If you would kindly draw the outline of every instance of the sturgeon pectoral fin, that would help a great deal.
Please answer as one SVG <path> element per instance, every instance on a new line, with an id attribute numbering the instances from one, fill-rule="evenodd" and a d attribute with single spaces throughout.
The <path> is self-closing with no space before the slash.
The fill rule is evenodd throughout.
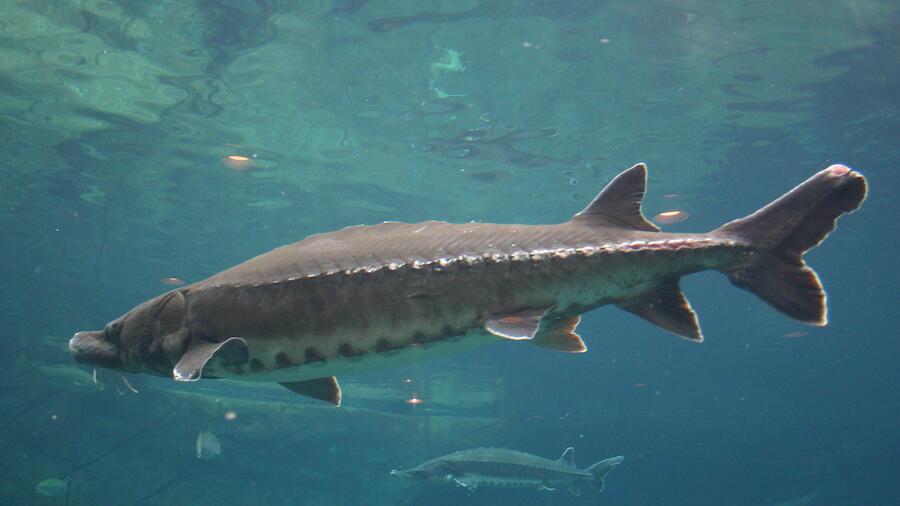
<path id="1" fill-rule="evenodd" d="M 662 328 L 692 341 L 701 342 L 703 338 L 696 315 L 680 288 L 678 278 L 669 278 L 658 284 L 656 288 L 633 300 L 618 305 L 622 308 Z"/>
<path id="2" fill-rule="evenodd" d="M 224 354 L 223 360 L 229 363 L 239 363 L 246 362 L 248 358 L 246 341 L 240 337 L 232 337 L 220 342 L 214 342 L 199 340 L 192 342 L 173 369 L 173 378 L 178 381 L 195 381 L 201 378 L 203 369 L 207 362 L 216 354 Z"/>
<path id="3" fill-rule="evenodd" d="M 469 490 L 473 490 L 477 487 L 477 483 L 468 481 L 463 478 L 453 478 L 453 482 L 460 486 L 465 488 Z"/>
<path id="4" fill-rule="evenodd" d="M 541 319 L 550 308 L 542 308 L 540 309 L 527 309 L 515 313 L 494 315 L 487 320 L 484 327 L 487 332 L 499 337 L 512 340 L 529 340 L 534 338 L 537 334 L 541 324 Z"/>
<path id="5" fill-rule="evenodd" d="M 332 376 L 310 380 L 280 384 L 291 391 L 299 394 L 328 402 L 336 406 L 340 406 L 341 402 L 341 390 L 336 378 Z"/>
<path id="6" fill-rule="evenodd" d="M 569 318 L 556 320 L 543 323 L 533 342 L 538 346 L 556 351 L 571 353 L 581 353 L 586 352 L 587 348 L 580 336 L 574 331 L 581 320 L 580 316 L 576 316 Z"/>

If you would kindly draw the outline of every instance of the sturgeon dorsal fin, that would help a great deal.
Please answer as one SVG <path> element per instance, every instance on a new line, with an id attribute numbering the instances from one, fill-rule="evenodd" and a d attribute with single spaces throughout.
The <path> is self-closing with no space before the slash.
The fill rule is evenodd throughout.
<path id="1" fill-rule="evenodd" d="M 340 406 L 341 402 L 341 390 L 336 378 L 332 376 L 303 381 L 293 382 L 284 382 L 279 384 L 292 391 L 299 394 L 328 402 L 336 406 Z"/>
<path id="2" fill-rule="evenodd" d="M 618 306 L 654 324 L 679 336 L 693 341 L 702 342 L 703 338 L 696 315 L 679 286 L 679 278 L 667 278 L 661 282 L 654 288 L 635 299 L 617 305 Z"/>
<path id="3" fill-rule="evenodd" d="M 634 230 L 656 232 L 660 229 L 646 220 L 640 208 L 645 194 L 647 177 L 647 167 L 642 163 L 638 163 L 618 175 L 603 189 L 587 207 L 572 218 L 573 222 L 583 223 L 594 226 L 601 226 L 623 228 Z"/>
<path id="4" fill-rule="evenodd" d="M 225 354 L 224 359 L 230 363 L 243 363 L 249 359 L 246 341 L 240 337 L 231 337 L 221 342 L 214 342 L 199 340 L 192 342 L 173 369 L 173 378 L 178 381 L 195 381 L 201 378 L 203 368 L 212 357 L 218 353 Z"/>
<path id="5" fill-rule="evenodd" d="M 574 447 L 568 447 L 561 456 L 558 460 L 558 462 L 563 463 L 572 467 L 575 467 L 574 456 Z"/>

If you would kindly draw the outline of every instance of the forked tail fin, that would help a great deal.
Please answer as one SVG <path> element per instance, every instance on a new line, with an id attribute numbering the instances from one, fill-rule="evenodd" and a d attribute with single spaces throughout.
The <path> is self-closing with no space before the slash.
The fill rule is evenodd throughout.
<path id="1" fill-rule="evenodd" d="M 752 244 L 754 258 L 740 268 L 724 271 L 734 285 L 752 292 L 781 312 L 804 323 L 820 326 L 827 324 L 826 295 L 815 272 L 805 264 L 802 257 L 805 252 L 821 243 L 836 226 L 836 220 L 842 215 L 857 209 L 866 196 L 867 186 L 865 178 L 860 174 L 842 165 L 833 165 L 807 180 L 775 201 L 747 217 L 730 222 L 713 231 L 713 235 L 733 238 Z"/>
<path id="2" fill-rule="evenodd" d="M 591 486 L 598 491 L 602 491 L 604 488 L 604 478 L 612 469 L 621 464 L 624 459 L 623 455 L 605 459 L 592 465 L 586 469 L 588 472 L 592 473 L 593 477 L 590 481 Z"/>

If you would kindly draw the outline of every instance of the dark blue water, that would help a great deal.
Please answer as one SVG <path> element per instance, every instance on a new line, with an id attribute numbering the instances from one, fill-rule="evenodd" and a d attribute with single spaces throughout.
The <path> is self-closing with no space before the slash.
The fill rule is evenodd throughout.
<path id="1" fill-rule="evenodd" d="M 0 6 L 0 235 L 3 387 L 0 391 L 0 504 L 276 504 L 337 505 L 580 504 L 721 506 L 890 505 L 898 498 L 898 360 L 896 227 L 900 128 L 900 11 L 893 1 L 750 2 L 500 1 L 54 1 L 7 2 Z M 646 215 L 679 209 L 690 217 L 665 231 L 705 231 L 755 210 L 830 163 L 846 163 L 868 177 L 872 192 L 860 211 L 844 218 L 824 244 L 805 256 L 828 288 L 830 325 L 821 329 L 794 323 L 713 272 L 689 276 L 682 284 L 701 320 L 706 342 L 691 344 L 611 306 L 592 311 L 578 327 L 590 351 L 569 356 L 514 342 L 398 368 L 341 377 L 345 405 L 339 409 L 269 386 L 213 380 L 181 385 L 169 379 L 91 369 L 74 363 L 66 348 L 73 331 L 94 329 L 170 287 L 160 280 L 196 281 L 276 246 L 349 225 L 426 220 L 557 223 L 579 211 L 617 172 L 640 160 L 651 167 Z M 479 446 L 502 446 L 554 459 L 571 445 L 581 467 L 612 455 L 626 456 L 600 496 L 586 488 L 578 499 L 565 492 L 411 485 L 388 473 L 446 453 Z M 195 444 L 201 431 L 216 435 L 222 453 L 198 459 Z"/>

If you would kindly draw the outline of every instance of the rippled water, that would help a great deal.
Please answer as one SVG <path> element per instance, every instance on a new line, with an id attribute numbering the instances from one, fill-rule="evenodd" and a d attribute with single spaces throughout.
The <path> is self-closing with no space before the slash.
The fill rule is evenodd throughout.
<path id="1" fill-rule="evenodd" d="M 2 358 L 7 380 L 0 396 L 0 504 L 482 504 L 755 505 L 886 505 L 897 498 L 897 358 L 895 225 L 900 98 L 900 11 L 893 1 L 766 2 L 515 0 L 456 1 L 37 0 L 0 3 L 0 197 Z M 511 342 L 430 362 L 343 378 L 346 406 L 337 409 L 267 386 L 212 381 L 180 386 L 168 379 L 91 370 L 74 364 L 65 346 L 76 330 L 93 329 L 180 281 L 193 282 L 281 244 L 352 224 L 427 220 L 555 223 L 579 211 L 613 175 L 640 160 L 652 171 L 645 213 L 683 212 L 666 231 L 703 231 L 753 211 L 818 170 L 840 161 L 864 172 L 872 184 L 871 198 L 808 258 L 828 287 L 831 325 L 821 329 L 794 324 L 713 273 L 686 278 L 685 289 L 702 320 L 707 343 L 692 346 L 611 307 L 592 312 L 580 328 L 591 351 L 573 358 Z M 575 445 L 580 466 L 620 453 L 626 461 L 609 476 L 603 496 L 524 490 L 477 490 L 407 485 L 388 474 L 444 453 L 477 446 L 504 446 L 550 458 Z M 196 459 L 198 433 L 214 434 L 222 448 L 216 459 Z"/>

